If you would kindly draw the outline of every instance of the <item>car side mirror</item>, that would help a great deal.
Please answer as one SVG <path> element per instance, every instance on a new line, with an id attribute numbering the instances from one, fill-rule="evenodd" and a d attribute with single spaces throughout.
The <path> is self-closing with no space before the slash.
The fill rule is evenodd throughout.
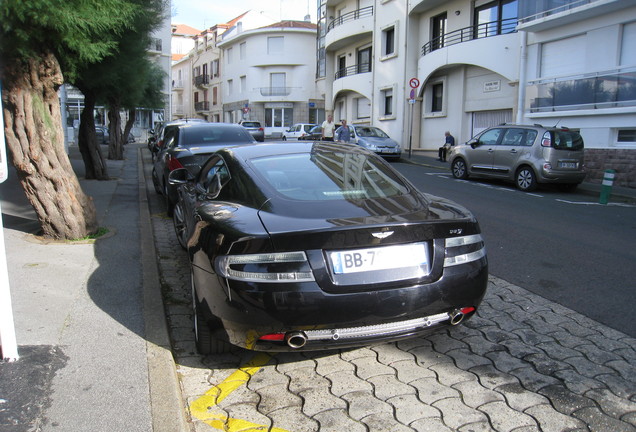
<path id="1" fill-rule="evenodd" d="M 477 139 L 473 139 L 469 141 L 468 142 L 468 143 L 473 149 L 479 146 L 480 145 L 480 141 Z"/>
<path id="2" fill-rule="evenodd" d="M 179 168 L 174 170 L 170 172 L 168 176 L 168 180 L 169 184 L 174 186 L 181 185 L 185 184 L 194 179 L 193 177 L 187 169 L 183 168 Z"/>
<path id="3" fill-rule="evenodd" d="M 149 129 L 148 132 L 149 134 L 154 135 L 155 133 L 154 129 Z"/>

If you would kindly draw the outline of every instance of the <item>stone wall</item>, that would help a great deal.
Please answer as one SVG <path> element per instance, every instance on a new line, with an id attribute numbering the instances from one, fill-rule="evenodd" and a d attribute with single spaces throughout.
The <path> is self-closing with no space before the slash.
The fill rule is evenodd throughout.
<path id="1" fill-rule="evenodd" d="M 636 188 L 636 150 L 630 149 L 585 149 L 585 164 L 588 174 L 585 180 L 594 183 L 601 183 L 603 178 L 604 171 L 608 169 L 612 169 L 616 171 L 616 175 L 614 185 L 617 186 Z"/>

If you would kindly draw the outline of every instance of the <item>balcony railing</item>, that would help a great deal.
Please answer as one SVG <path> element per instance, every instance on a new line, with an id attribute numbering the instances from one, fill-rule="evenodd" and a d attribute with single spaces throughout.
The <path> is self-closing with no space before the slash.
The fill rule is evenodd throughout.
<path id="1" fill-rule="evenodd" d="M 195 86 L 200 86 L 207 85 L 209 82 L 209 75 L 205 74 L 203 74 L 194 77 L 194 82 Z"/>
<path id="2" fill-rule="evenodd" d="M 260 91 L 261 96 L 286 96 L 290 95 L 293 89 L 292 87 L 262 87 L 261 86 Z"/>
<path id="3" fill-rule="evenodd" d="M 199 112 L 200 111 L 208 111 L 209 109 L 209 101 L 198 101 L 200 102 L 195 102 L 194 107 L 195 105 L 195 111 Z"/>
<path id="4" fill-rule="evenodd" d="M 561 0 L 557 2 L 524 2 L 520 9 L 521 9 L 520 13 L 521 17 L 519 20 L 521 25 L 534 20 L 551 16 L 561 12 L 577 8 L 588 4 L 596 2 L 600 0 Z"/>
<path id="5" fill-rule="evenodd" d="M 328 24 L 327 28 L 327 32 L 340 25 L 346 22 L 356 20 L 367 17 L 373 16 L 373 6 L 368 6 L 342 15 L 334 19 Z"/>
<path id="6" fill-rule="evenodd" d="M 534 81 L 529 83 L 527 92 L 538 96 L 530 101 L 530 112 L 542 112 L 572 110 L 608 108 L 630 106 L 636 106 L 636 68 L 625 69 L 560 79 Z"/>
<path id="7" fill-rule="evenodd" d="M 362 64 L 350 66 L 342 69 L 338 70 L 335 75 L 335 79 L 337 79 L 358 74 L 370 72 L 372 71 L 371 63 L 362 63 Z"/>
<path id="8" fill-rule="evenodd" d="M 518 21 L 517 17 L 509 19 L 502 20 L 479 24 L 479 25 L 467 27 L 451 32 L 445 34 L 433 39 L 422 47 L 421 54 L 423 56 L 441 48 L 465 42 L 476 39 L 483 38 L 516 32 Z"/>

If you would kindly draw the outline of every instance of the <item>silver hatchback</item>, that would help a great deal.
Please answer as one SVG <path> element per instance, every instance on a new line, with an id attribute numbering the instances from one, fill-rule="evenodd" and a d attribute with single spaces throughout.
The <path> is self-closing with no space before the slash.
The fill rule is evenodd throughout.
<path id="1" fill-rule="evenodd" d="M 511 181 L 522 191 L 533 191 L 540 183 L 557 183 L 564 190 L 572 190 L 585 179 L 584 160 L 584 142 L 579 133 L 566 128 L 546 127 L 539 125 L 512 125 L 508 124 L 492 127 L 487 129 L 463 145 L 457 145 L 452 148 L 448 157 L 451 164 L 451 172 L 455 178 L 466 179 L 470 176 L 497 178 Z"/>

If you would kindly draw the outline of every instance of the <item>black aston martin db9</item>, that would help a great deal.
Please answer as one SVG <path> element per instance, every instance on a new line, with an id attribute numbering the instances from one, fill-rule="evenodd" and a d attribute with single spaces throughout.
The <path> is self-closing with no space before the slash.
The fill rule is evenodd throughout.
<path id="1" fill-rule="evenodd" d="M 422 193 L 379 157 L 358 146 L 324 143 L 297 143 L 248 145 L 219 150 L 205 163 L 195 179 L 184 168 L 170 173 L 171 184 L 179 186 L 179 199 L 174 210 L 174 224 L 179 241 L 188 251 L 191 267 L 196 342 L 200 353 L 220 352 L 234 345 L 258 351 L 314 350 L 350 347 L 408 338 L 444 326 L 455 325 L 474 315 L 485 293 L 488 279 L 486 251 L 476 219 L 464 208 L 448 200 Z"/>

